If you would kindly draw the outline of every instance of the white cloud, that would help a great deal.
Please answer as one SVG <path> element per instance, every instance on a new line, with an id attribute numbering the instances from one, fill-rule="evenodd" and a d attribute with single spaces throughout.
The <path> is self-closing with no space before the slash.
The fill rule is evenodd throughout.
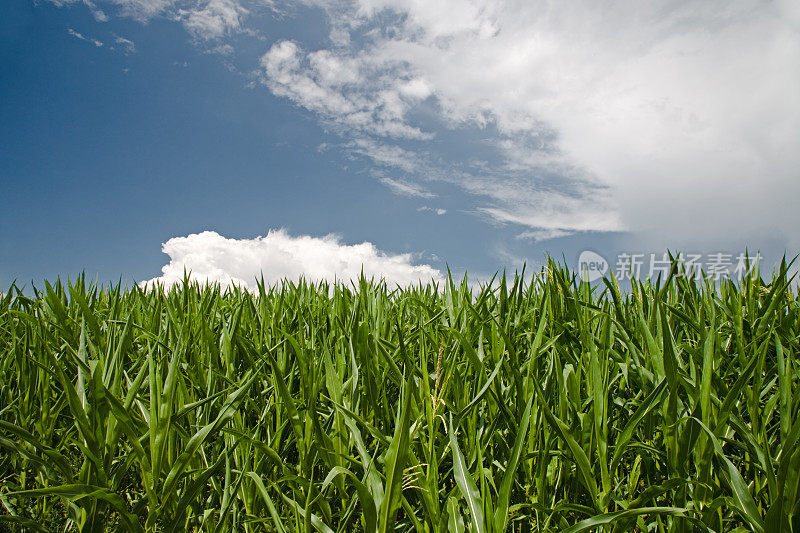
<path id="1" fill-rule="evenodd" d="M 422 206 L 418 208 L 417 209 L 418 212 L 432 212 L 436 214 L 437 215 L 443 215 L 447 213 L 447 210 L 443 208 L 435 208 L 428 206 Z"/>
<path id="2" fill-rule="evenodd" d="M 186 29 L 195 37 L 204 40 L 211 40 L 218 39 L 241 28 L 242 19 L 247 15 L 248 10 L 235 0 L 209 0 L 191 9 L 180 9 L 180 16 Z"/>
<path id="3" fill-rule="evenodd" d="M 131 17 L 141 22 L 145 22 L 157 16 L 164 15 L 170 7 L 174 4 L 176 0 L 99 0 L 100 3 L 109 6 L 118 7 L 122 15 Z M 48 0 L 57 7 L 63 7 L 78 4 L 83 4 L 89 9 L 93 17 L 96 21 L 101 23 L 109 21 L 110 17 L 103 9 L 99 8 L 94 0 Z"/>
<path id="4" fill-rule="evenodd" d="M 91 0 L 83 0 L 84 5 L 86 5 L 90 10 L 93 16 L 97 22 L 107 22 L 109 19 L 105 12 L 97 8 L 96 4 Z M 54 3 L 60 7 L 65 3 L 57 0 L 50 0 Z M 66 3 L 70 3 L 76 0 L 70 0 Z"/>
<path id="5" fill-rule="evenodd" d="M 273 44 L 268 52 L 262 57 L 263 81 L 274 94 L 287 98 L 296 104 L 319 115 L 321 119 L 346 131 L 366 133 L 382 137 L 413 139 L 429 139 L 432 135 L 406 123 L 406 114 L 413 104 L 419 103 L 422 93 L 413 79 L 406 79 L 401 72 L 378 72 L 370 57 L 351 56 L 326 50 L 321 50 L 309 53 L 302 50 L 294 41 L 284 40 Z"/>
<path id="6" fill-rule="evenodd" d="M 533 230 L 520 233 L 517 237 L 519 239 L 530 239 L 537 242 L 569 236 L 574 234 L 576 232 L 557 229 L 540 229 L 538 230 Z"/>
<path id="7" fill-rule="evenodd" d="M 645 2 L 450 0 L 423 2 L 415 0 L 355 0 L 346 4 L 321 2 L 338 34 L 331 49 L 305 53 L 293 44 L 280 43 L 264 58 L 269 88 L 329 120 L 347 124 L 350 116 L 364 116 L 364 122 L 348 126 L 374 135 L 376 120 L 353 103 L 353 96 L 373 102 L 387 87 L 398 100 L 391 122 L 394 129 L 421 127 L 411 117 L 416 104 L 431 97 L 446 128 L 491 127 L 491 141 L 505 157 L 505 163 L 485 174 L 473 169 L 463 186 L 494 201 L 480 210 L 499 220 L 546 230 L 575 231 L 660 231 L 677 238 L 702 236 L 712 239 L 735 232 L 756 235 L 775 230 L 788 235 L 800 224 L 800 213 L 792 204 L 800 195 L 800 55 L 800 4 L 786 0 L 768 3 L 751 0 L 692 2 L 657 0 Z M 498 176 L 503 168 L 532 176 L 549 176 L 552 186 L 542 188 L 541 180 L 510 178 L 518 196 L 492 193 L 495 186 L 506 187 Z M 318 63 L 336 66 L 331 77 Z M 282 56 L 279 69 L 268 58 Z M 567 191 L 557 186 L 566 175 Z"/>
<path id="8" fill-rule="evenodd" d="M 228 44 L 222 44 L 215 47 L 210 51 L 213 53 L 218 54 L 222 56 L 230 56 L 234 53 L 234 49 L 232 45 Z"/>
<path id="9" fill-rule="evenodd" d="M 330 46 L 309 50 L 289 38 L 274 42 L 261 58 L 258 79 L 275 94 L 316 115 L 322 124 L 343 136 L 345 154 L 365 157 L 374 165 L 397 169 L 386 184 L 397 192 L 426 180 L 447 181 L 476 196 L 474 210 L 497 222 L 526 226 L 532 239 L 557 233 L 625 230 L 676 239 L 675 246 L 689 238 L 713 240 L 733 234 L 753 239 L 773 232 L 784 236 L 794 246 L 800 246 L 800 211 L 793 205 L 800 194 L 800 7 L 797 1 L 721 0 L 650 0 L 643 2 L 580 0 L 567 3 L 551 0 L 305 0 L 301 3 L 326 11 L 330 24 Z M 160 16 L 181 22 L 199 40 L 215 40 L 219 54 L 232 50 L 225 37 L 250 31 L 248 13 L 267 8 L 288 17 L 297 12 L 296 2 L 233 0 L 98 0 L 99 8 L 115 4 L 124 14 L 143 21 Z M 443 134 L 481 128 L 486 146 L 495 150 L 501 160 L 478 164 L 466 159 L 457 164 L 436 152 Z M 93 10 L 102 13 L 92 0 L 82 1 Z M 50 0 L 59 6 L 79 0 Z"/>
<path id="10" fill-rule="evenodd" d="M 110 0 L 111 3 L 120 7 L 124 15 L 129 16 L 137 20 L 144 22 L 156 17 L 164 15 L 175 3 L 175 0 Z"/>
<path id="11" fill-rule="evenodd" d="M 145 287 L 158 282 L 169 286 L 182 281 L 185 271 L 190 271 L 192 280 L 217 282 L 225 286 L 233 284 L 252 289 L 256 288 L 256 279 L 262 276 L 269 285 L 284 279 L 296 280 L 303 276 L 306 280 L 349 281 L 358 279 L 362 271 L 368 277 L 383 278 L 392 286 L 396 284 L 403 286 L 433 280 L 442 281 L 441 272 L 427 265 L 412 265 L 412 254 L 385 254 L 369 242 L 353 245 L 343 244 L 336 236 L 330 235 L 320 238 L 308 236 L 292 236 L 282 229 L 254 239 L 228 239 L 212 231 L 173 238 L 164 243 L 162 249 L 171 259 L 163 268 L 161 276 L 142 283 Z"/>
<path id="12" fill-rule="evenodd" d="M 128 39 L 116 35 L 115 39 L 115 43 L 123 49 L 126 54 L 131 54 L 136 52 L 136 48 L 134 42 Z"/>
<path id="13" fill-rule="evenodd" d="M 396 180 L 388 177 L 384 177 L 379 180 L 396 194 L 403 196 L 423 198 L 434 198 L 436 195 L 424 189 L 417 184 L 402 180 Z"/>
<path id="14" fill-rule="evenodd" d="M 568 231 L 600 231 L 611 232 L 624 230 L 618 214 L 599 198 L 590 196 L 572 196 L 555 191 L 532 189 L 515 189 L 513 181 L 507 185 L 495 182 L 495 189 L 482 193 L 498 201 L 495 206 L 479 207 L 478 211 L 486 214 L 503 223 L 511 223 L 538 229 Z M 471 192 L 481 191 L 479 187 Z"/>
<path id="15" fill-rule="evenodd" d="M 357 154 L 365 156 L 371 159 L 376 165 L 399 168 L 410 173 L 418 171 L 423 160 L 418 153 L 403 149 L 397 146 L 381 143 L 369 138 L 359 138 L 347 144 L 351 154 Z"/>
<path id="16" fill-rule="evenodd" d="M 71 28 L 67 28 L 67 32 L 74 37 L 80 40 L 88 42 L 92 44 L 97 47 L 102 47 L 103 43 L 98 40 L 93 38 L 87 37 Z"/>

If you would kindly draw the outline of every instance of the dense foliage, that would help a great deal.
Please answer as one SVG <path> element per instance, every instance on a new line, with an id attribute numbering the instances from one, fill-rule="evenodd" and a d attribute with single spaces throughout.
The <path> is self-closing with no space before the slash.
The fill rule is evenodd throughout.
<path id="1" fill-rule="evenodd" d="M 365 280 L 350 286 L 289 282 L 252 292 L 186 283 L 168 290 L 98 288 L 80 279 L 26 296 L 13 288 L 0 299 L 0 529 L 104 531 L 512 531 L 800 531 L 800 316 L 798 295 L 784 264 L 766 281 L 756 272 L 740 283 L 694 282 L 677 263 L 664 283 L 636 282 L 623 292 L 612 279 L 594 286 L 579 283 L 567 270 L 552 263 L 536 276 L 497 280 L 481 289 L 453 282 L 396 290 Z"/>

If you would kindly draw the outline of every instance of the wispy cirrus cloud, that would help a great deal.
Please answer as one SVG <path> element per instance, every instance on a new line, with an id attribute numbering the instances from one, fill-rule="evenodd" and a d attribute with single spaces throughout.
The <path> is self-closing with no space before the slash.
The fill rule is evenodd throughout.
<path id="1" fill-rule="evenodd" d="M 376 165 L 384 167 L 390 167 L 402 170 L 409 174 L 413 174 L 426 164 L 424 156 L 413 151 L 407 150 L 395 145 L 387 144 L 371 138 L 360 137 L 345 145 L 350 154 L 360 155 L 369 159 Z"/>
<path id="2" fill-rule="evenodd" d="M 142 22 L 145 22 L 153 18 L 167 14 L 172 15 L 169 11 L 175 6 L 177 0 L 110 0 L 108 3 L 118 8 L 123 16 L 127 16 Z M 194 3 L 199 6 L 199 1 Z"/>
<path id="3" fill-rule="evenodd" d="M 204 4 L 187 9 L 180 9 L 179 14 L 184 26 L 193 36 L 202 40 L 212 40 L 219 39 L 240 29 L 242 25 L 243 18 L 248 14 L 248 10 L 239 2 L 235 0 L 210 0 Z"/>
<path id="4" fill-rule="evenodd" d="M 132 54 L 136 52 L 136 48 L 135 44 L 132 40 L 122 37 L 115 35 L 114 41 L 115 45 L 121 49 L 127 54 Z"/>
<path id="5" fill-rule="evenodd" d="M 244 29 L 244 20 L 250 12 L 247 5 L 252 4 L 259 8 L 269 9 L 272 3 L 265 1 L 261 2 L 250 0 L 98 0 L 101 5 L 110 9 L 118 16 L 129 17 L 144 23 L 159 17 L 180 22 L 191 36 L 200 41 L 215 41 L 235 34 Z M 98 22 L 107 22 L 110 16 L 92 0 L 50 0 L 50 2 L 60 7 L 80 3 L 88 7 Z"/>
<path id="6" fill-rule="evenodd" d="M 408 181 L 398 180 L 387 177 L 380 178 L 380 182 L 387 186 L 396 194 L 404 196 L 420 198 L 434 198 L 436 195 L 424 189 L 417 184 Z"/>
<path id="7" fill-rule="evenodd" d="M 83 0 L 83 2 L 90 10 L 93 16 L 97 22 L 107 22 L 109 19 L 108 15 L 102 10 L 97 7 L 95 3 L 91 0 Z"/>
<path id="8" fill-rule="evenodd" d="M 94 38 L 89 37 L 85 36 L 81 33 L 78 32 L 71 28 L 68 28 L 67 31 L 70 35 L 78 39 L 92 44 L 96 47 L 103 47 L 104 43 Z"/>
<path id="9" fill-rule="evenodd" d="M 558 229 L 539 229 L 535 230 L 524 231 L 517 236 L 518 239 L 529 239 L 535 242 L 540 242 L 548 240 L 571 236 L 575 234 L 575 232 Z"/>

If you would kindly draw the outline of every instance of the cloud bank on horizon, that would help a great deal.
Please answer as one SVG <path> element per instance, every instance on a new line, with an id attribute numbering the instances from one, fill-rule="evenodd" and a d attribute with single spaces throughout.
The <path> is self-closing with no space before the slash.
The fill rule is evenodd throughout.
<path id="1" fill-rule="evenodd" d="M 368 278 L 384 279 L 390 287 L 395 285 L 406 286 L 433 281 L 441 282 L 443 278 L 440 271 L 427 265 L 413 265 L 411 254 L 385 254 L 368 242 L 352 245 L 343 244 L 337 236 L 330 235 L 319 238 L 308 236 L 293 236 L 281 229 L 269 232 L 266 236 L 249 239 L 228 239 L 211 230 L 172 239 L 163 244 L 162 251 L 170 257 L 169 263 L 162 268 L 162 276 L 140 283 L 144 288 L 159 284 L 169 287 L 183 281 L 185 274 L 192 280 L 219 284 L 223 286 L 235 285 L 250 290 L 256 289 L 257 280 L 263 279 L 268 286 L 279 282 L 283 279 L 296 280 L 303 278 L 310 281 L 349 282 L 358 280 L 362 274 Z"/>
<path id="2" fill-rule="evenodd" d="M 300 3 L 277 0 L 111 0 L 95 3 L 83 2 L 104 15 L 109 10 L 144 21 L 160 16 L 181 23 L 196 41 L 230 45 L 236 36 L 258 33 L 256 13 L 271 12 L 283 17 L 301 16 L 299 5 L 324 12 L 329 34 L 325 45 L 312 47 L 299 38 L 263 39 L 264 50 L 252 76 L 273 95 L 306 111 L 335 136 L 342 153 L 371 162 L 375 177 L 395 194 L 422 199 L 441 197 L 447 189 L 465 191 L 473 202 L 464 208 L 495 223 L 517 226 L 520 238 L 542 241 L 583 233 L 620 232 L 667 237 L 671 246 L 715 240 L 733 234 L 755 239 L 770 234 L 782 235 L 788 247 L 800 247 L 800 213 L 793 204 L 800 195 L 800 31 L 800 2 L 781 0 L 767 3 L 751 0 L 693 2 L 658 0 L 643 2 L 452 0 L 306 0 Z M 444 154 L 440 143 L 476 131 L 485 156 Z M 164 244 L 177 268 L 185 264 L 180 237 Z M 330 241 L 302 237 L 309 246 L 329 247 Z M 225 277 L 208 261 L 210 276 Z M 261 240 L 241 240 L 242 251 Z M 193 246 L 201 246 L 199 237 L 189 236 Z"/>

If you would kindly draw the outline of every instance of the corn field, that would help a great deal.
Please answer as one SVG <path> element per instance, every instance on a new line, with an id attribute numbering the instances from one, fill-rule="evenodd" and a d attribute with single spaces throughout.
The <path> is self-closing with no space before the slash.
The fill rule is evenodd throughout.
<path id="1" fill-rule="evenodd" d="M 765 278 L 757 270 L 741 281 L 696 281 L 676 262 L 666 280 L 638 282 L 623 292 L 612 277 L 597 285 L 583 283 L 565 267 L 551 262 L 537 275 L 503 276 L 477 288 L 464 281 L 396 288 L 364 279 L 350 285 L 291 281 L 250 292 L 187 281 L 172 288 L 98 287 L 82 278 L 22 292 L 13 287 L 0 300 L 0 531 L 386 532 L 707 531 L 800 532 L 800 301 L 786 262 Z"/>

